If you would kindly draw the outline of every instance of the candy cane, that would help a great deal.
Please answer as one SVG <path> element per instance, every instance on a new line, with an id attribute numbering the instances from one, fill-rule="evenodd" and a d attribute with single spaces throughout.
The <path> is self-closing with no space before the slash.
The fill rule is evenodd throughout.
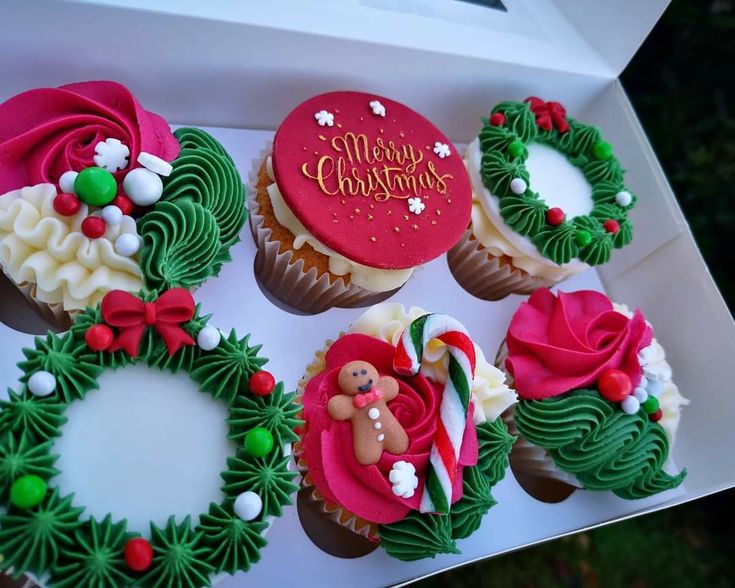
<path id="1" fill-rule="evenodd" d="M 425 485 L 420 506 L 420 512 L 448 513 L 451 505 L 452 491 L 458 468 L 458 460 L 464 433 L 476 360 L 474 346 L 463 325 L 451 317 L 441 314 L 427 314 L 413 321 L 405 330 L 398 343 L 394 360 L 394 368 L 399 374 L 411 376 L 419 373 L 424 352 L 432 339 L 438 339 L 446 344 L 449 355 L 448 376 L 444 386 L 440 408 L 440 416 L 425 478 Z"/>

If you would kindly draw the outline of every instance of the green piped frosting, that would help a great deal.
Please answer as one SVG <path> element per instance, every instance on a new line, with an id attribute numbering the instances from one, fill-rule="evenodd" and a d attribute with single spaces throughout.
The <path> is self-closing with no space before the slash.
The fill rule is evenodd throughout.
<path id="1" fill-rule="evenodd" d="M 182 150 L 208 150 L 220 156 L 233 163 L 232 159 L 221 144 L 208 133 L 200 129 L 191 127 L 183 127 L 174 131 L 174 135 L 178 141 Z"/>
<path id="2" fill-rule="evenodd" d="M 132 584 L 134 579 L 123 557 L 124 549 L 127 542 L 134 535 L 126 531 L 126 521 L 113 523 L 109 514 L 100 522 L 92 518 L 75 530 L 73 545 L 62 547 L 59 562 L 52 571 L 51 584 L 54 588 L 123 588 Z"/>
<path id="3" fill-rule="evenodd" d="M 215 398 L 220 398 L 229 403 L 233 402 L 238 394 L 249 392 L 248 381 L 250 376 L 261 368 L 268 359 L 256 356 L 262 345 L 248 346 L 249 335 L 239 340 L 233 330 L 227 337 L 223 338 L 219 346 L 213 351 L 203 354 L 194 365 L 191 374 L 192 379 L 200 385 L 201 389 L 209 393 Z"/>
<path id="4" fill-rule="evenodd" d="M 6 501 L 11 484 L 18 478 L 25 475 L 36 475 L 47 481 L 59 473 L 53 466 L 59 457 L 51 452 L 51 443 L 47 442 L 38 444 L 31 443 L 27 435 L 21 433 L 18 437 L 11 434 L 6 434 L 0 443 L 0 498 Z"/>
<path id="5" fill-rule="evenodd" d="M 420 514 L 412 511 L 406 518 L 399 522 L 388 525 L 379 525 L 379 533 L 382 547 L 391 556 L 402 561 L 414 561 L 428 557 L 433 558 L 440 553 L 455 554 L 460 553 L 452 537 L 452 527 L 450 515 Z"/>
<path id="6" fill-rule="evenodd" d="M 494 422 L 487 422 L 477 426 L 478 448 L 478 463 L 476 467 L 482 472 L 492 486 L 502 480 L 508 466 L 508 459 L 511 449 L 517 438 L 509 433 L 507 427 L 501 418 L 497 418 Z"/>
<path id="7" fill-rule="evenodd" d="M 561 470 L 573 474 L 585 488 L 592 490 L 610 490 L 624 498 L 641 498 L 676 487 L 682 482 L 686 474 L 685 470 L 673 477 L 662 470 L 668 456 L 669 446 L 664 429 L 651 421 L 643 411 L 628 416 L 593 390 L 578 390 L 561 396 L 532 401 L 523 400 L 515 407 L 515 421 L 522 436 L 530 442 L 546 449 L 555 463 Z"/>
<path id="8" fill-rule="evenodd" d="M 269 430 L 273 436 L 275 445 L 282 445 L 297 441 L 298 437 L 294 430 L 303 423 L 297 417 L 300 410 L 294 403 L 295 393 L 285 394 L 283 384 L 279 383 L 271 394 L 263 397 L 248 395 L 240 395 L 236 398 L 228 420 L 230 428 L 229 438 L 242 445 L 247 431 L 259 427 L 263 427 Z"/>
<path id="9" fill-rule="evenodd" d="M 263 513 L 267 515 L 280 516 L 282 512 L 282 507 L 291 503 L 291 495 L 299 489 L 292 481 L 298 474 L 287 470 L 290 456 L 283 456 L 277 451 L 273 451 L 268 457 L 252 459 L 244 449 L 239 449 L 235 457 L 231 457 L 227 459 L 228 469 L 220 475 L 224 481 L 223 491 L 229 496 L 234 497 L 245 491 L 251 490 L 259 494 L 263 504 Z"/>
<path id="10" fill-rule="evenodd" d="M 477 467 L 466 469 L 463 474 L 463 497 L 451 507 L 450 517 L 452 529 L 452 539 L 458 539 L 467 538 L 479 528 L 483 517 L 496 502 L 491 494 L 491 483 Z"/>
<path id="11" fill-rule="evenodd" d="M 179 203 L 163 202 L 158 203 L 153 211 L 145 215 L 138 225 L 143 244 L 141 251 L 141 265 L 147 286 L 152 289 L 161 290 L 177 287 L 192 289 L 214 274 L 214 268 L 220 248 L 220 230 L 212 213 L 200 205 L 189 201 L 184 201 Z"/>
<path id="12" fill-rule="evenodd" d="M 205 351 L 196 346 L 185 346 L 170 357 L 159 334 L 152 327 L 145 330 L 136 359 L 122 352 L 93 352 L 83 339 L 88 328 L 104 322 L 98 306 L 79 313 L 67 334 L 36 338 L 35 349 L 23 350 L 27 360 L 20 363 L 23 383 L 37 370 L 50 370 L 57 378 L 56 392 L 45 398 L 35 397 L 24 386 L 21 393 L 9 390 L 9 400 L 0 400 L 0 496 L 8 512 L 0 516 L 0 553 L 5 555 L 4 569 L 12 566 L 18 575 L 30 571 L 40 576 L 49 575 L 52 586 L 108 587 L 129 585 L 131 579 L 135 585 L 177 588 L 209 585 L 209 574 L 246 570 L 259 559 L 259 551 L 264 545 L 265 517 L 280 514 L 298 488 L 291 482 L 297 473 L 288 471 L 289 460 L 281 445 L 296 439 L 292 429 L 302 423 L 296 417 L 299 410 L 280 382 L 269 396 L 255 397 L 248 388 L 248 378 L 268 361 L 257 355 L 261 345 L 249 345 L 249 336 L 240 339 L 233 330 L 213 351 Z M 97 377 L 104 369 L 116 369 L 139 363 L 171 372 L 185 371 L 192 377 L 197 369 L 213 396 L 228 403 L 229 436 L 242 440 L 249 426 L 257 410 L 257 425 L 269 428 L 277 444 L 267 457 L 256 459 L 240 449 L 222 474 L 227 495 L 221 505 L 210 504 L 208 513 L 200 515 L 201 524 L 193 531 L 188 519 L 177 525 L 172 516 L 165 529 L 153 529 L 154 564 L 145 574 L 134 574 L 122 560 L 124 544 L 131 535 L 125 532 L 125 522 L 114 522 L 110 515 L 101 522 L 78 519 L 84 509 L 71 506 L 71 496 L 60 500 L 57 489 L 51 486 L 42 504 L 24 511 L 7 505 L 8 488 L 20 475 L 33 474 L 51 482 L 56 473 L 52 441 L 66 421 L 64 410 L 73 401 L 98 388 Z M 256 491 L 263 501 L 264 509 L 253 521 L 243 521 L 233 515 L 233 500 L 243 491 Z M 180 326 L 195 339 L 207 324 L 209 316 L 201 316 L 197 305 L 193 318 Z M 138 294 L 145 302 L 155 301 L 159 293 L 152 291 Z M 231 392 L 218 380 L 235 386 Z M 206 369 L 211 358 L 215 369 Z"/>
<path id="13" fill-rule="evenodd" d="M 209 547 L 208 562 L 215 568 L 233 574 L 238 570 L 247 571 L 251 565 L 259 561 L 260 557 L 260 549 L 267 545 L 263 533 L 269 525 L 263 521 L 244 521 L 234 514 L 231 502 L 224 506 L 211 503 L 208 514 L 202 515 L 198 529 L 202 534 L 202 543 Z"/>
<path id="14" fill-rule="evenodd" d="M 79 518 L 84 509 L 72 506 L 73 495 L 61 498 L 57 489 L 53 489 L 47 494 L 42 503 L 31 509 L 24 510 L 10 507 L 7 513 L 0 515 L 0 552 L 5 556 L 0 566 L 0 570 L 8 570 L 12 567 L 15 574 L 19 576 L 27 570 L 40 575 L 45 571 L 51 570 L 58 560 L 62 548 L 74 545 L 74 534 L 80 524 Z"/>
<path id="15" fill-rule="evenodd" d="M 210 586 L 209 576 L 217 569 L 207 562 L 209 551 L 202 542 L 203 534 L 192 529 L 190 520 L 188 516 L 178 525 L 172 515 L 168 520 L 166 526 L 162 529 L 151 523 L 151 545 L 153 549 L 153 562 L 151 567 L 141 579 L 141 584 L 146 587 L 157 588 L 202 588 Z"/>
<path id="16" fill-rule="evenodd" d="M 56 393 L 66 402 L 83 398 L 87 391 L 98 388 L 96 378 L 102 373 L 102 367 L 96 363 L 94 353 L 87 347 L 85 343 L 68 334 L 61 337 L 49 334 L 45 337 L 35 337 L 35 349 L 23 349 L 26 360 L 19 363 L 19 368 L 25 372 L 20 381 L 26 385 L 31 374 L 37 371 L 45 370 L 53 374 L 56 379 Z"/>
<path id="17" fill-rule="evenodd" d="M 624 171 L 616 157 L 601 161 L 594 156 L 594 146 L 602 140 L 600 131 L 596 128 L 568 118 L 569 129 L 564 133 L 555 129 L 546 132 L 536 124 L 536 117 L 528 103 L 507 101 L 497 105 L 492 112 L 505 115 L 505 124 L 496 127 L 485 118 L 478 139 L 482 154 L 480 171 L 484 186 L 499 200 L 499 207 L 502 218 L 514 231 L 531 239 L 541 255 L 560 265 L 577 258 L 590 265 L 599 265 L 608 262 L 613 248 L 620 248 L 630 243 L 633 229 L 627 215 L 636 203 L 635 195 L 629 205 L 620 206 L 615 197 L 619 192 L 628 191 L 623 184 Z M 546 220 L 547 205 L 530 187 L 533 182 L 526 167 L 527 152 L 524 148 L 519 156 L 510 155 L 508 147 L 514 140 L 525 145 L 535 142 L 554 148 L 565 155 L 570 162 L 581 170 L 592 187 L 594 206 L 590 214 L 567 219 L 559 225 L 550 225 Z M 581 245 L 574 238 L 575 231 L 582 226 L 593 238 L 589 244 Z M 528 187 L 523 194 L 516 194 L 510 190 L 510 182 L 516 178 L 523 179 Z M 603 223 L 610 219 L 619 221 L 619 231 L 613 235 L 604 229 Z"/>

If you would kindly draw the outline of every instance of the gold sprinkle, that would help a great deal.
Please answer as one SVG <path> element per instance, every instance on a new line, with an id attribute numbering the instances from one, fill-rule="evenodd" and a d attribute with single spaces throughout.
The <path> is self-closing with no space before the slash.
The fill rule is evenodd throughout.
<path id="1" fill-rule="evenodd" d="M 450 198 L 448 198 L 447 201 L 447 203 L 451 204 L 452 203 L 452 199 Z"/>
<path id="2" fill-rule="evenodd" d="M 375 218 L 373 216 L 372 214 L 368 214 L 367 217 L 368 220 L 371 221 Z"/>
<path id="3" fill-rule="evenodd" d="M 434 225 L 438 224 L 437 223 L 437 221 L 436 220 L 432 220 L 431 224 Z"/>
<path id="4" fill-rule="evenodd" d="M 392 213 L 392 210 L 388 210 L 386 214 L 389 215 L 393 214 Z"/>
<path id="5" fill-rule="evenodd" d="M 326 141 L 327 140 L 325 136 L 320 134 L 319 136 L 318 134 L 318 138 L 323 141 Z"/>
<path id="6" fill-rule="evenodd" d="M 411 218 L 406 214 L 403 215 L 404 220 L 408 221 Z"/>
<path id="7" fill-rule="evenodd" d="M 341 113 L 340 112 L 340 110 L 338 109 L 334 109 L 334 112 L 337 114 Z"/>
<path id="8" fill-rule="evenodd" d="M 333 211 L 332 216 L 337 217 L 337 213 L 335 211 L 334 213 Z"/>
<path id="9" fill-rule="evenodd" d="M 437 216 L 441 216 L 441 210 L 439 209 L 438 208 L 435 212 L 435 213 Z"/>
<path id="10" fill-rule="evenodd" d="M 371 242 L 375 242 L 377 241 L 376 237 L 372 236 L 373 237 L 370 237 Z"/>
<path id="11" fill-rule="evenodd" d="M 343 206 L 346 202 L 345 199 L 341 199 L 340 201 Z"/>
<path id="12" fill-rule="evenodd" d="M 405 247 L 405 243 L 401 243 L 401 247 Z"/>
<path id="13" fill-rule="evenodd" d="M 340 128 L 342 128 L 343 125 L 341 123 L 337 123 L 337 127 Z"/>
<path id="14" fill-rule="evenodd" d="M 361 121 L 364 121 L 364 117 L 360 116 L 362 117 L 359 117 L 360 122 Z"/>
<path id="15" fill-rule="evenodd" d="M 360 209 L 359 208 L 355 208 L 354 211 L 355 214 L 359 214 L 360 213 Z"/>
<path id="16" fill-rule="evenodd" d="M 372 203 L 369 205 L 370 209 L 374 209 L 375 208 L 373 204 Z"/>
<path id="17" fill-rule="evenodd" d="M 333 219 L 333 223 L 335 223 L 335 224 L 339 222 L 337 219 Z"/>
<path id="18" fill-rule="evenodd" d="M 411 227 L 414 231 L 418 230 L 418 225 L 414 224 L 412 224 Z"/>
<path id="19" fill-rule="evenodd" d="M 319 155 L 319 152 L 318 151 L 314 151 L 314 155 Z"/>
<path id="20" fill-rule="evenodd" d="M 395 232 L 398 233 L 400 232 L 400 228 L 397 226 L 395 226 L 394 229 Z"/>
<path id="21" fill-rule="evenodd" d="M 405 137 L 405 133 L 402 131 L 400 132 L 399 133 L 399 137 L 403 138 Z"/>
<path id="22" fill-rule="evenodd" d="M 303 150 L 306 151 L 308 150 L 306 146 L 303 146 Z"/>
<path id="23" fill-rule="evenodd" d="M 350 215 L 349 219 L 350 218 L 352 220 L 354 220 L 354 215 Z"/>
<path id="24" fill-rule="evenodd" d="M 428 144 L 425 148 L 426 150 L 430 150 L 430 146 Z"/>
<path id="25" fill-rule="evenodd" d="M 384 134 L 384 129 L 382 128 L 378 130 L 380 131 L 379 132 L 382 134 Z"/>

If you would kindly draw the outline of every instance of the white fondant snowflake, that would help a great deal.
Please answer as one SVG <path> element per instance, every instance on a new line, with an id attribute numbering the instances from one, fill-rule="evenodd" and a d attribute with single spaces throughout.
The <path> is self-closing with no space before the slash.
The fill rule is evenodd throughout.
<path id="1" fill-rule="evenodd" d="M 408 205 L 409 211 L 417 215 L 421 214 L 425 208 L 425 205 L 420 197 L 408 198 Z"/>
<path id="2" fill-rule="evenodd" d="M 415 473 L 415 468 L 413 464 L 402 460 L 394 463 L 388 478 L 392 484 L 392 490 L 395 495 L 404 498 L 412 498 L 418 485 L 418 479 Z"/>
<path id="3" fill-rule="evenodd" d="M 433 151 L 442 159 L 450 156 L 450 149 L 448 145 L 437 141 L 435 144 Z"/>
<path id="4" fill-rule="evenodd" d="M 385 107 L 379 100 L 374 100 L 370 102 L 369 101 L 369 105 L 372 110 L 373 114 L 383 117 L 387 116 L 386 115 L 386 111 Z"/>
<path id="5" fill-rule="evenodd" d="M 326 110 L 322 110 L 317 112 L 314 116 L 320 127 L 321 126 L 327 126 L 332 127 L 334 124 L 334 115 Z"/>
<path id="6" fill-rule="evenodd" d="M 128 160 L 130 153 L 129 148 L 119 140 L 114 138 L 109 138 L 104 141 L 98 142 L 95 147 L 95 151 L 94 162 L 96 166 L 103 168 L 110 172 L 115 172 L 123 169 L 128 166 Z"/>

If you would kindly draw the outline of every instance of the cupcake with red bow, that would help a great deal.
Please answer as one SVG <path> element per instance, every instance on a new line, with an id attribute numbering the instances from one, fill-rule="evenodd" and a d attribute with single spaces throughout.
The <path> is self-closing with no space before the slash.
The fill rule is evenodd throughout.
<path id="1" fill-rule="evenodd" d="M 639 309 L 632 312 L 624 306 L 614 304 L 602 293 L 591 291 L 554 294 L 546 289 L 540 289 L 521 305 L 512 318 L 505 341 L 498 354 L 497 364 L 505 369 L 519 396 L 519 403 L 505 414 L 511 430 L 521 435 L 513 450 L 514 471 L 533 478 L 549 478 L 591 490 L 608 490 L 625 499 L 643 498 L 679 486 L 687 472 L 677 470 L 670 457 L 683 405 L 687 403 L 672 380 L 672 373 L 663 349 L 653 336 L 653 329 Z"/>
<path id="2" fill-rule="evenodd" d="M 614 249 L 630 244 L 633 236 L 629 214 L 637 199 L 623 183 L 623 169 L 599 129 L 570 118 L 561 104 L 531 97 L 522 102 L 505 101 L 497 105 L 483 122 L 479 135 L 468 147 L 465 160 L 473 191 L 471 222 L 462 239 L 448 254 L 450 269 L 460 285 L 473 295 L 486 300 L 497 300 L 512 293 L 527 294 L 538 288 L 555 284 L 590 267 L 607 263 Z"/>
<path id="3" fill-rule="evenodd" d="M 199 129 L 182 128 L 172 133 L 166 120 L 144 108 L 127 88 L 112 81 L 93 81 L 27 91 L 0 104 L 0 268 L 15 284 L 51 318 L 62 323 L 85 308 L 99 303 L 107 292 L 117 289 L 133 292 L 181 287 L 192 289 L 216 274 L 229 257 L 229 249 L 238 239 L 245 217 L 243 184 L 231 158 L 214 138 Z"/>
<path id="4" fill-rule="evenodd" d="M 494 503 L 490 488 L 503 477 L 513 439 L 500 416 L 517 398 L 506 384 L 504 374 L 489 363 L 459 322 L 445 315 L 429 314 L 421 308 L 384 303 L 368 309 L 345 333 L 318 352 L 298 387 L 305 423 L 295 450 L 305 486 L 312 489 L 312 499 L 320 503 L 325 516 L 379 544 L 392 556 L 405 561 L 431 557 L 439 553 L 458 553 L 456 541 L 470 535 L 480 526 L 483 516 Z"/>

